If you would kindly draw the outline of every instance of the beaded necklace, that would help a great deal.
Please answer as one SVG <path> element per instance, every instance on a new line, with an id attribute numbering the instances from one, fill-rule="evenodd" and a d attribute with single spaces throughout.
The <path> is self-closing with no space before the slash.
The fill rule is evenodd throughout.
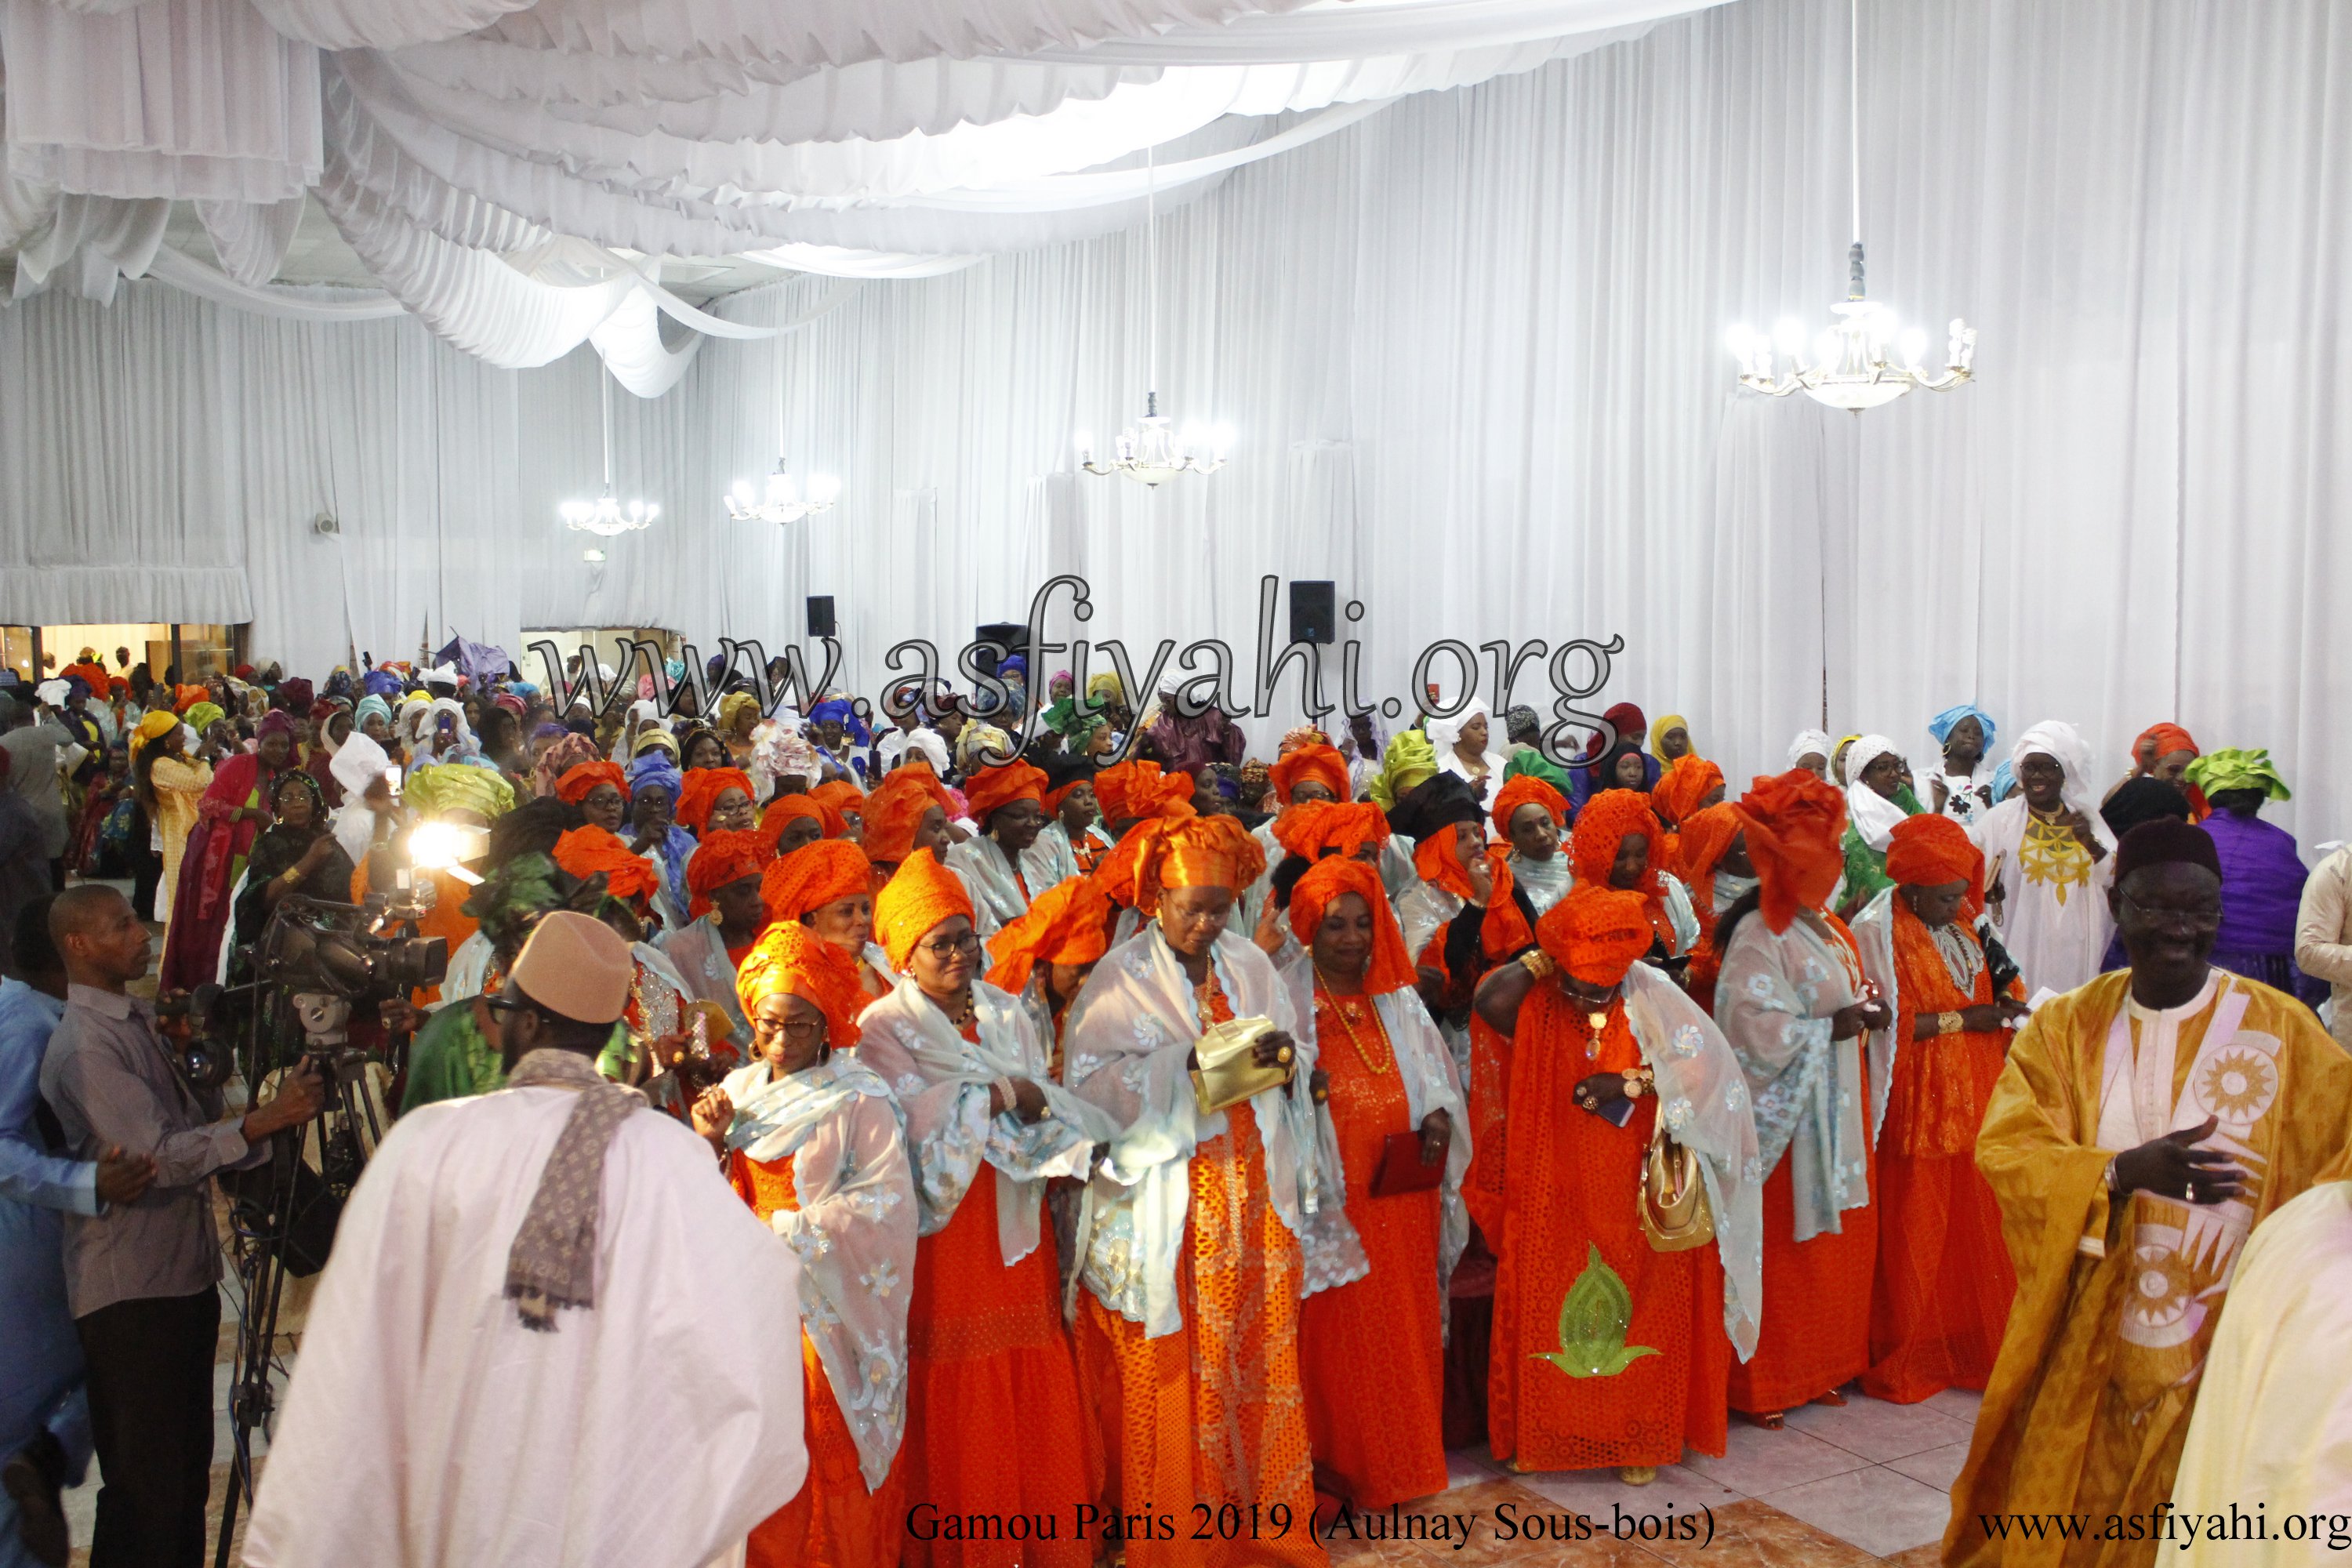
<path id="1" fill-rule="evenodd" d="M 1392 1055 L 1377 1061 L 1358 1033 L 1353 1005 L 1363 999 L 1360 996 L 1343 998 L 1329 991 L 1318 968 L 1316 973 L 1316 988 L 1325 1001 L 1330 1003 L 1330 1010 L 1339 1019 L 1347 1037 L 1368 1072 L 1377 1076 L 1387 1074 L 1393 1067 Z"/>

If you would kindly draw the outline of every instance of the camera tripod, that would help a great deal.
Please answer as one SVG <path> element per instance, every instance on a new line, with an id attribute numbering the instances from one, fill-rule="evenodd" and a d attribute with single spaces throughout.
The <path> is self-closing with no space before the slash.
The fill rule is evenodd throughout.
<path id="1" fill-rule="evenodd" d="M 311 992 L 287 996 L 278 986 L 258 986 L 245 1062 L 257 1089 L 266 1067 L 265 1042 L 288 1037 L 286 1014 L 299 1021 L 305 1047 L 301 1058 L 319 1067 L 326 1078 L 324 1108 L 312 1122 L 274 1135 L 269 1161 L 238 1182 L 230 1207 L 240 1315 L 228 1394 L 233 1439 L 229 1472 L 214 1559 L 216 1568 L 229 1568 L 240 1504 L 250 1507 L 256 1489 L 254 1433 L 268 1431 L 279 1397 L 271 1376 L 284 1372 L 277 1350 L 278 1326 L 287 1279 L 314 1274 L 323 1267 L 341 1211 L 383 1131 L 367 1071 L 379 1054 L 352 1045 L 347 1029 L 351 1003 Z"/>

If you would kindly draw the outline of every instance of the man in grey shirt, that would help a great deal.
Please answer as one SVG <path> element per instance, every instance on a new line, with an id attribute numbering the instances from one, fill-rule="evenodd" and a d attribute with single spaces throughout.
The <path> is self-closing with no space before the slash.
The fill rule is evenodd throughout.
<path id="1" fill-rule="evenodd" d="M 0 745 L 10 756 L 5 786 L 24 800 L 41 829 L 40 857 L 50 864 L 51 889 L 62 889 L 63 855 L 69 837 L 60 783 L 60 754 L 68 749 L 81 750 L 67 729 L 52 715 L 39 714 L 23 700 L 0 695 Z"/>
<path id="2" fill-rule="evenodd" d="M 236 1120 L 222 1119 L 219 1095 L 190 1087 L 155 1031 L 152 1005 L 127 995 L 127 984 L 148 973 L 151 937 L 121 892 L 100 884 L 79 884 L 54 900 L 49 921 L 69 980 L 66 1010 L 44 1053 L 39 1083 L 74 1158 L 90 1160 L 113 1148 L 153 1158 L 157 1174 L 143 1196 L 95 1215 L 66 1215 L 64 1258 L 68 1303 L 84 1354 L 93 1439 L 103 1477 L 90 1559 L 92 1568 L 194 1568 L 203 1562 L 205 1507 L 213 1450 L 212 1390 L 222 1265 L 212 1214 L 211 1177 L 219 1170 L 254 1166 L 268 1158 L 268 1137 L 316 1116 L 323 1097 L 320 1077 L 308 1068 L 285 1076 L 276 1099 Z"/>

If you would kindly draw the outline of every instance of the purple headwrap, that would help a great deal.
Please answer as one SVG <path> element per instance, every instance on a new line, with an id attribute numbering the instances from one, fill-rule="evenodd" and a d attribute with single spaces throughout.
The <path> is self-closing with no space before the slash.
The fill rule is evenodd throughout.
<path id="1" fill-rule="evenodd" d="M 295 731 L 294 720 L 284 710 L 273 709 L 260 720 L 256 731 L 256 741 L 265 741 L 273 734 L 282 733 L 291 738 Z"/>
<path id="2" fill-rule="evenodd" d="M 667 792 L 673 808 L 683 791 L 682 774 L 665 751 L 656 748 L 639 755 L 625 769 L 631 794 L 650 784 Z"/>

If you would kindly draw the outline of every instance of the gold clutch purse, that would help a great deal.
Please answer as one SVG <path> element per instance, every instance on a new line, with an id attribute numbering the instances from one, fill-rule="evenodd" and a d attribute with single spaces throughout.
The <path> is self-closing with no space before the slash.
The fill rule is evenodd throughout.
<path id="1" fill-rule="evenodd" d="M 1202 1036 L 1194 1052 L 1198 1064 L 1191 1072 L 1200 1114 L 1213 1114 L 1265 1090 L 1288 1084 L 1293 1075 L 1293 1050 L 1284 1047 L 1277 1066 L 1259 1066 L 1252 1056 L 1258 1041 L 1275 1029 L 1265 1017 L 1246 1017 L 1212 1026 Z"/>
<path id="2" fill-rule="evenodd" d="M 1657 1118 L 1644 1160 L 1637 1218 L 1654 1250 L 1667 1252 L 1690 1249 L 1704 1246 L 1714 1237 L 1715 1226 L 1696 1153 L 1666 1135 L 1663 1112 Z"/>

